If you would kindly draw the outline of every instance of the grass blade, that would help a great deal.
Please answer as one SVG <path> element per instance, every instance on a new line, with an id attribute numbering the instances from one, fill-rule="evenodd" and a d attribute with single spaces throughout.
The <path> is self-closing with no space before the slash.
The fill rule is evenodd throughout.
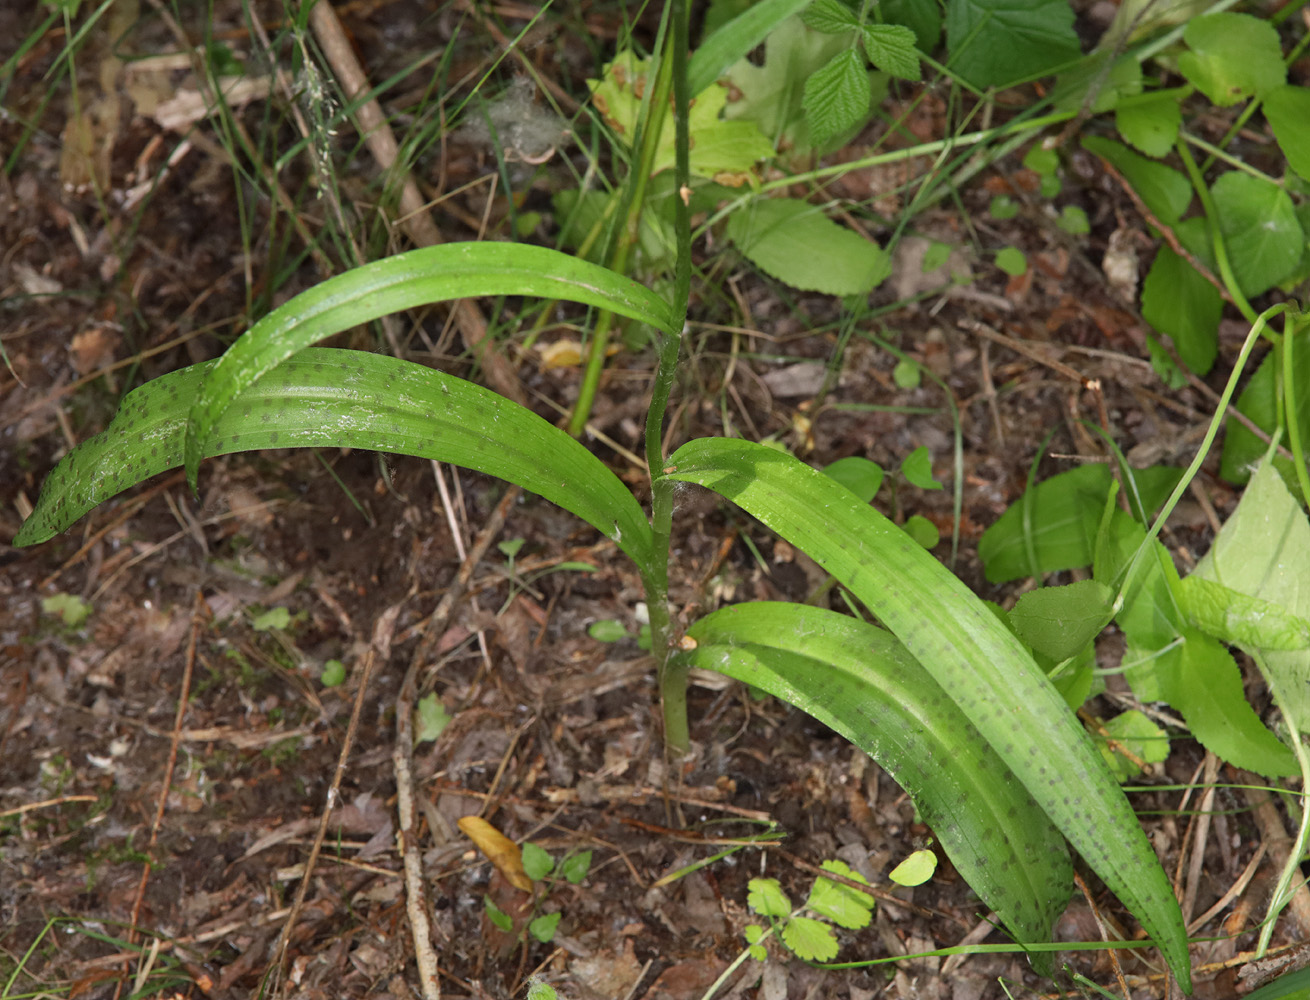
<path id="1" fill-rule="evenodd" d="M 627 487 L 579 442 L 538 416 L 489 390 L 416 364 L 366 352 L 312 348 L 304 350 L 237 396 L 207 438 L 202 457 L 266 448 L 341 446 L 420 456 L 450 462 L 516 483 L 573 512 L 610 538 L 642 567 L 649 555 L 650 529 L 644 514 Z M 35 509 L 14 539 L 15 547 L 36 544 L 55 536 L 99 503 L 157 473 L 181 465 L 189 402 L 219 362 L 204 362 L 156 379 L 128 394 L 106 430 L 74 448 L 49 475 Z"/>
<path id="2" fill-rule="evenodd" d="M 850 589 L 891 630 L 946 691 L 1026 787 L 1053 822 L 1152 935 L 1186 992 L 1191 985 L 1186 933 L 1170 883 L 1113 776 L 1052 685 L 1019 642 L 965 585 L 891 522 L 834 481 L 787 454 L 748 442 L 711 437 L 688 443 L 671 456 L 672 478 L 705 486 L 732 500 L 805 552 Z"/>
<path id="3" fill-rule="evenodd" d="M 775 695 L 822 721 L 878 761 L 911 796 L 967 882 L 1023 944 L 1050 941 L 1053 923 L 1067 905 L 1073 882 L 1069 854 L 1062 836 L 992 748 L 922 665 L 887 631 L 826 609 L 776 602 L 752 602 L 723 608 L 696 622 L 686 633 L 700 643 L 688 656 L 690 664 L 722 673 Z"/>
<path id="4" fill-rule="evenodd" d="M 675 334 L 679 329 L 666 302 L 642 285 L 605 268 L 555 250 L 523 244 L 482 242 L 449 244 L 415 250 L 358 267 L 316 285 L 267 315 L 240 337 L 209 372 L 190 411 L 185 437 L 184 456 L 189 484 L 195 489 L 202 450 L 234 398 L 298 351 L 333 334 L 400 310 L 447 300 L 481 295 L 525 295 L 574 301 L 615 312 Z"/>

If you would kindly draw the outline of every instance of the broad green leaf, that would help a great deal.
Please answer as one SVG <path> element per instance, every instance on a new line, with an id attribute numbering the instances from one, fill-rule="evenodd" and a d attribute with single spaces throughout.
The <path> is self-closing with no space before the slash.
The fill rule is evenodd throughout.
<path id="1" fill-rule="evenodd" d="M 1093 543 L 1112 480 L 1108 466 L 1090 463 L 1045 480 L 1010 506 L 1002 516 L 984 532 L 979 544 L 979 554 L 985 565 L 988 582 L 999 583 L 1027 576 L 1087 566 L 1093 562 Z M 1134 477 L 1148 515 L 1153 514 L 1169 495 L 1181 475 L 1181 470 L 1162 466 L 1135 471 Z"/>
<path id="2" fill-rule="evenodd" d="M 872 92 L 867 69 L 862 58 L 856 50 L 848 48 L 807 78 L 804 84 L 803 107 L 808 117 L 813 143 L 820 145 L 863 124 L 869 116 Z"/>
<path id="3" fill-rule="evenodd" d="M 602 532 L 644 567 L 650 543 L 649 522 L 626 486 L 580 443 L 535 414 L 488 390 L 416 364 L 364 352 L 308 348 L 239 394 L 206 438 L 202 457 L 269 448 L 300 447 L 350 447 L 425 457 L 450 462 L 513 482 L 569 510 Z M 74 448 L 49 475 L 35 509 L 15 538 L 14 545 L 32 545 L 53 537 L 101 502 L 158 473 L 181 465 L 187 414 L 193 398 L 217 362 L 207 362 L 160 377 L 131 392 L 106 430 Z"/>
<path id="4" fill-rule="evenodd" d="M 346 669 L 344 663 L 337 659 L 330 659 L 324 662 L 319 679 L 321 684 L 326 687 L 333 687 L 340 686 L 346 680 Z"/>
<path id="5" fill-rule="evenodd" d="M 931 878 L 937 867 L 937 856 L 931 849 L 920 849 L 910 854 L 889 873 L 890 880 L 900 885 L 911 886 L 921 885 Z"/>
<path id="6" fill-rule="evenodd" d="M 289 626 L 291 617 L 288 608 L 279 606 L 267 610 L 255 616 L 251 621 L 251 627 L 257 631 L 264 631 L 285 630 Z"/>
<path id="7" fill-rule="evenodd" d="M 821 877 L 816 877 L 806 904 L 809 909 L 847 929 L 861 929 L 870 923 L 875 900 L 873 896 L 839 883 Z M 852 870 L 845 863 L 835 860 L 826 860 L 820 866 L 825 870 L 859 882 L 867 881 L 858 873 Z"/>
<path id="8" fill-rule="evenodd" d="M 1113 50 L 1103 47 L 1080 60 L 1071 68 L 1060 75 L 1050 95 L 1050 100 L 1055 108 L 1062 111 L 1077 111 L 1088 106 L 1093 114 L 1101 114 L 1114 109 L 1126 98 L 1141 94 L 1143 87 L 1143 76 L 1140 64 L 1133 54 L 1118 54 Z"/>
<path id="9" fill-rule="evenodd" d="M 1115 114 L 1116 127 L 1123 138 L 1146 155 L 1157 158 L 1166 156 L 1173 147 L 1181 125 L 1181 106 L 1177 95 L 1169 94 L 1150 101 L 1135 102 L 1117 107 Z"/>
<path id="10" fill-rule="evenodd" d="M 1142 287 L 1141 298 L 1142 315 L 1156 330 L 1171 337 L 1182 361 L 1195 373 L 1204 376 L 1212 368 L 1218 352 L 1218 328 L 1223 306 L 1221 293 L 1187 261 L 1168 246 L 1161 246 Z"/>
<path id="11" fill-rule="evenodd" d="M 1081 140 L 1082 147 L 1111 163 L 1124 177 L 1163 225 L 1172 226 L 1177 223 L 1190 204 L 1193 194 L 1191 183 L 1181 172 L 1137 154 L 1123 145 L 1102 137 L 1088 135 Z"/>
<path id="12" fill-rule="evenodd" d="M 877 9 L 886 23 L 903 25 L 910 28 L 915 34 L 917 47 L 921 52 L 931 53 L 937 48 L 941 38 L 943 18 L 941 8 L 936 4 L 928 4 L 913 0 L 880 0 Z"/>
<path id="13" fill-rule="evenodd" d="M 1029 794 L 1013 781 L 1009 768 L 923 666 L 889 632 L 825 609 L 776 602 L 753 602 L 725 607 L 694 623 L 687 633 L 699 644 L 688 656 L 690 664 L 719 672 L 783 699 L 837 731 L 876 760 L 910 794 L 918 810 L 969 884 L 1023 942 L 1047 941 L 1053 922 L 1066 905 L 1072 876 L 1062 838 Z"/>
<path id="14" fill-rule="evenodd" d="M 861 35 L 868 58 L 875 67 L 895 77 L 916 82 L 921 79 L 921 70 L 914 32 L 909 28 L 896 24 L 865 24 Z"/>
<path id="15" fill-rule="evenodd" d="M 498 907 L 492 900 L 489 895 L 484 895 L 484 909 L 491 923 L 501 931 L 508 933 L 512 930 L 513 924 L 512 918 Z"/>
<path id="16" fill-rule="evenodd" d="M 1310 621 L 1293 614 L 1282 606 L 1238 591 L 1193 574 L 1181 581 L 1177 592 L 1180 608 L 1192 624 L 1222 642 L 1244 648 L 1277 651 L 1310 650 Z"/>
<path id="17" fill-rule="evenodd" d="M 1108 742 L 1112 740 L 1139 760 L 1147 764 L 1163 762 L 1169 756 L 1169 735 L 1139 711 L 1129 709 L 1104 724 L 1105 735 L 1097 734 L 1098 744 L 1105 759 L 1120 781 L 1128 781 L 1141 775 L 1141 768 L 1119 749 Z"/>
<path id="18" fill-rule="evenodd" d="M 1264 358 L 1238 399 L 1236 408 L 1267 433 L 1272 433 L 1279 423 L 1278 410 L 1283 404 L 1281 393 L 1274 388 L 1282 380 L 1280 355 L 1271 351 Z M 1230 420 L 1227 425 L 1219 475 L 1229 482 L 1241 485 L 1246 482 L 1263 458 L 1267 445 L 1241 424 Z M 1298 386 L 1310 386 L 1310 327 L 1295 333 L 1294 368 L 1292 376 Z M 1310 391 L 1302 391 L 1297 395 L 1297 416 L 1302 441 L 1310 441 Z M 1283 461 L 1275 459 L 1275 465 Z"/>
<path id="19" fill-rule="evenodd" d="M 761 915 L 776 918 L 783 918 L 789 915 L 792 908 L 791 903 L 777 880 L 772 878 L 752 878 L 748 884 L 748 905 L 751 910 Z"/>
<path id="20" fill-rule="evenodd" d="M 1074 14 L 1066 0 L 948 0 L 946 7 L 946 28 L 950 68 L 977 88 L 1004 87 L 1028 78 L 1044 75 L 1079 57 L 1081 53 L 1074 27 Z"/>
<path id="21" fill-rule="evenodd" d="M 761 0 L 715 31 L 695 50 L 688 62 L 688 91 L 693 94 L 699 94 L 723 77 L 735 63 L 743 59 L 786 19 L 802 11 L 812 0 Z"/>
<path id="22" fill-rule="evenodd" d="M 1245 295 L 1253 298 L 1294 274 L 1298 269 L 1305 246 L 1305 237 L 1289 195 L 1275 184 L 1238 171 L 1228 171 L 1220 176 L 1211 187 L 1221 229 L 1239 286 Z"/>
<path id="23" fill-rule="evenodd" d="M 1093 580 L 1084 580 L 1063 586 L 1043 588 L 1024 594 L 1008 614 L 1019 637 L 1035 650 L 1058 662 L 1071 658 L 1084 649 L 1112 618 L 1114 595 L 1107 587 Z"/>
<path id="24" fill-rule="evenodd" d="M 924 549 L 932 549 L 940 542 L 940 532 L 934 523 L 923 516 L 916 514 L 906 519 L 901 528 Z"/>
<path id="25" fill-rule="evenodd" d="M 802 20 L 809 28 L 826 33 L 840 33 L 860 28 L 860 21 L 851 8 L 837 0 L 813 0 L 802 15 Z"/>
<path id="26" fill-rule="evenodd" d="M 1133 667 L 1124 673 L 1140 700 L 1166 701 L 1181 714 L 1195 738 L 1224 761 L 1270 777 L 1287 776 L 1298 772 L 1292 751 L 1263 724 L 1245 697 L 1241 672 L 1231 655 L 1220 643 L 1186 622 L 1177 602 L 1178 574 L 1166 549 L 1155 540 L 1146 555 L 1139 561 L 1116 620 L 1130 644 Z M 1098 549 L 1095 579 L 1113 587 L 1145 537 L 1145 529 L 1118 510 L 1113 519 L 1116 528 L 1108 534 L 1112 542 Z"/>
<path id="27" fill-rule="evenodd" d="M 1310 617 L 1310 522 L 1268 460 L 1255 472 L 1236 510 L 1223 527 L 1209 552 L 1198 564 L 1192 576 L 1216 583 L 1282 609 L 1279 619 L 1287 632 L 1288 620 L 1303 622 Z M 1288 720 L 1301 733 L 1310 732 L 1310 649 L 1273 649 L 1261 643 L 1249 645 L 1239 639 L 1239 644 L 1255 655 L 1266 680 Z"/>
<path id="28" fill-rule="evenodd" d="M 1027 264 L 1026 257 L 1022 251 L 1014 247 L 1006 247 L 997 252 L 995 260 L 998 267 L 1007 274 L 1013 277 L 1022 276 L 1027 270 Z"/>
<path id="29" fill-rule="evenodd" d="M 611 643 L 619 641 L 627 637 L 629 633 L 624 623 L 618 620 L 610 619 L 593 622 L 588 628 L 588 635 L 594 640 L 605 643 Z"/>
<path id="30" fill-rule="evenodd" d="M 689 168 L 693 175 L 711 178 L 721 174 L 738 175 L 752 170 L 758 161 L 773 156 L 773 146 L 757 127 L 746 121 L 725 121 L 721 116 L 728 96 L 726 87 L 713 84 L 694 95 L 688 119 L 690 137 Z M 635 133 L 652 60 L 638 58 L 629 50 L 620 54 L 605 67 L 600 80 L 588 80 L 594 103 L 621 140 L 630 145 Z M 665 118 L 651 170 L 652 175 L 673 167 L 675 162 L 675 126 L 671 116 Z"/>
<path id="31" fill-rule="evenodd" d="M 944 488 L 932 478 L 931 454 L 926 446 L 918 446 L 901 463 L 901 472 L 912 485 L 927 490 L 939 490 Z"/>
<path id="32" fill-rule="evenodd" d="M 1306 128 L 1310 120 L 1310 88 L 1285 85 L 1273 89 L 1265 95 L 1263 109 L 1280 148 L 1290 167 L 1304 179 L 1310 180 L 1310 128 Z"/>
<path id="33" fill-rule="evenodd" d="M 1277 30 L 1267 19 L 1239 13 L 1221 12 L 1191 19 L 1187 24 L 1183 37 L 1190 50 L 1178 56 L 1178 70 L 1217 106 L 1226 107 L 1256 95 L 1261 95 L 1283 84 L 1287 77 Z"/>
<path id="34" fill-rule="evenodd" d="M 533 938 L 542 943 L 548 943 L 553 940 L 563 913 L 558 911 L 551 913 L 543 914 L 530 921 L 528 929 Z"/>
<path id="35" fill-rule="evenodd" d="M 829 476 L 849 489 L 864 502 L 871 502 L 881 485 L 884 477 L 883 469 L 876 463 L 860 456 L 851 456 L 833 461 L 822 470 Z"/>
<path id="36" fill-rule="evenodd" d="M 836 958 L 839 948 L 835 935 L 830 926 L 818 920 L 806 917 L 793 917 L 782 927 L 781 936 L 784 943 L 802 960 L 812 962 L 826 962 Z"/>
<path id="37" fill-rule="evenodd" d="M 188 481 L 195 490 L 200 459 L 233 399 L 298 351 L 336 333 L 404 309 L 463 297 L 487 295 L 522 295 L 576 301 L 648 323 L 671 335 L 677 335 L 680 325 L 672 315 L 670 306 L 646 287 L 608 269 L 547 248 L 518 244 L 485 242 L 448 244 L 414 250 L 358 267 L 324 281 L 265 316 L 236 341 L 208 373 L 192 405 L 187 424 L 184 455 Z"/>
<path id="38" fill-rule="evenodd" d="M 546 850 L 535 843 L 527 842 L 521 846 L 521 859 L 524 871 L 531 880 L 535 882 L 542 880 L 553 872 L 555 865 L 554 860 Z"/>
<path id="39" fill-rule="evenodd" d="M 559 863 L 559 875 L 572 885 L 579 885 L 586 877 L 591 867 L 593 852 L 589 850 L 568 855 Z"/>
<path id="40" fill-rule="evenodd" d="M 907 648 L 950 696 L 1111 890 L 1128 906 L 1158 943 L 1185 991 L 1191 990 L 1186 933 L 1170 883 L 1113 776 L 1057 692 L 1023 646 L 958 578 L 869 505 L 861 504 L 848 490 L 791 456 L 749 442 L 712 438 L 687 443 L 672 456 L 676 480 L 694 482 L 720 493 L 753 514 L 842 582 Z"/>
<path id="41" fill-rule="evenodd" d="M 795 199 L 758 199 L 746 209 L 735 213 L 728 220 L 728 235 L 744 255 L 770 275 L 796 288 L 841 296 L 868 293 L 890 274 L 890 256 L 875 243 L 827 218 L 819 207 Z"/>

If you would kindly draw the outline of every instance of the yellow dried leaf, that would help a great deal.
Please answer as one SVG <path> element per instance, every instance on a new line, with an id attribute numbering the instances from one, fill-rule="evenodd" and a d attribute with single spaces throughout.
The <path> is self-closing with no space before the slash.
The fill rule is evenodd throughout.
<path id="1" fill-rule="evenodd" d="M 493 864 L 505 879 L 515 887 L 525 892 L 531 892 L 533 884 L 523 868 L 520 847 L 481 817 L 468 816 L 460 819 L 457 824 L 461 830 Z"/>

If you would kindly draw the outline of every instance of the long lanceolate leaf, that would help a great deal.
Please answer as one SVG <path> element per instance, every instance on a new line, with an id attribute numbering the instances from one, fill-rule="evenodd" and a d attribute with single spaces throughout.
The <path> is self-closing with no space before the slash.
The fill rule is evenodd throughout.
<path id="1" fill-rule="evenodd" d="M 413 363 L 357 351 L 307 348 L 237 396 L 206 438 L 202 457 L 266 448 L 305 447 L 351 447 L 433 458 L 497 476 L 539 494 L 580 516 L 615 542 L 642 567 L 647 563 L 651 529 L 640 507 L 625 485 L 579 442 L 530 411 L 483 388 Z M 218 362 L 207 362 L 160 377 L 128 394 L 113 421 L 102 433 L 78 445 L 50 473 L 34 511 L 13 541 L 19 546 L 39 543 L 66 529 L 92 507 L 152 475 L 182 465 L 184 435 L 190 402 Z"/>
<path id="2" fill-rule="evenodd" d="M 450 244 L 414 250 L 356 268 L 318 284 L 267 315 L 239 338 L 209 373 L 190 411 L 184 453 L 188 482 L 195 489 L 201 455 L 222 416 L 235 397 L 295 353 L 331 335 L 397 311 L 457 298 L 490 295 L 540 296 L 596 306 L 676 334 L 679 327 L 667 303 L 644 286 L 610 270 L 558 251 L 531 245 L 487 242 Z"/>
<path id="3" fill-rule="evenodd" d="M 1153 936 L 1185 990 L 1191 992 L 1186 930 L 1171 886 L 1117 783 L 1057 692 L 1020 643 L 965 585 L 894 525 L 839 484 L 791 456 L 763 446 L 727 439 L 700 439 L 681 447 L 670 460 L 672 478 L 709 487 L 742 507 L 813 558 L 854 593 L 929 671 L 1030 792 L 1052 821 Z"/>
<path id="4" fill-rule="evenodd" d="M 993 749 L 923 666 L 888 631 L 825 609 L 775 602 L 753 602 L 725 607 L 696 622 L 687 632 L 699 645 L 687 655 L 691 664 L 723 673 L 783 699 L 830 726 L 878 761 L 907 791 L 968 883 L 1023 943 L 1045 942 L 1069 898 L 1073 873 L 1064 839 Z"/>

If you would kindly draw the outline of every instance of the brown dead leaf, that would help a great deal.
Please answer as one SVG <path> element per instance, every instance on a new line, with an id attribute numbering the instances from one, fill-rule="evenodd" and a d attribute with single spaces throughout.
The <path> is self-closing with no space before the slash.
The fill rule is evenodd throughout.
<path id="1" fill-rule="evenodd" d="M 73 338 L 70 346 L 71 362 L 78 373 L 83 375 L 100 368 L 112 361 L 114 352 L 119 342 L 119 335 L 108 327 L 96 326 L 76 334 Z"/>
<path id="2" fill-rule="evenodd" d="M 458 820 L 458 826 L 514 887 L 526 892 L 532 892 L 532 882 L 523 868 L 520 847 L 481 817 L 467 816 Z"/>

